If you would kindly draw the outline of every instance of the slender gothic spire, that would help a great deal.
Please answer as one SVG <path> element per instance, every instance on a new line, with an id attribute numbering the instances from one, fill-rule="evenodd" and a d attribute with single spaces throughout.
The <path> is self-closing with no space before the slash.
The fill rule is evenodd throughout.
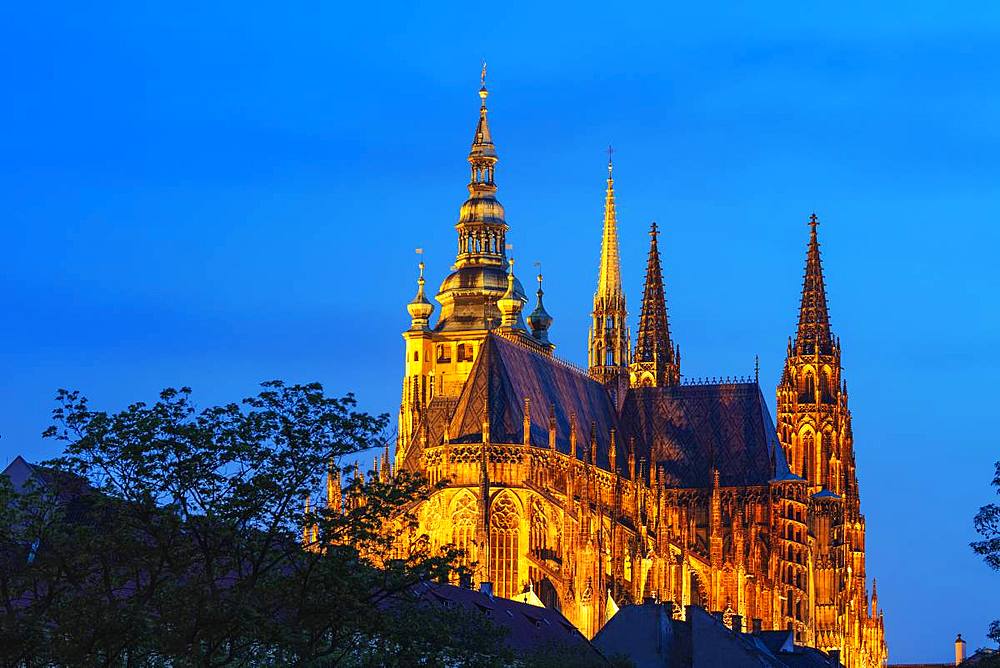
<path id="1" fill-rule="evenodd" d="M 802 291 L 799 319 L 795 345 L 801 354 L 811 354 L 818 351 L 823 354 L 828 354 L 832 348 L 833 340 L 831 333 L 829 317 L 817 230 L 819 221 L 815 213 L 809 217 L 810 232 Z"/>
<path id="2" fill-rule="evenodd" d="M 600 297 L 608 301 L 623 298 L 620 270 L 620 263 L 613 174 L 613 163 L 611 159 L 612 149 L 609 147 L 608 177 L 604 209 L 604 216 L 601 255 L 597 291 L 595 295 L 595 304 Z"/>
<path id="3" fill-rule="evenodd" d="M 677 384 L 680 378 L 679 363 L 679 350 L 675 349 L 671 341 L 666 307 L 664 285 L 657 241 L 658 231 L 657 225 L 653 221 L 650 231 L 650 246 L 638 332 L 632 367 L 632 381 L 635 386 L 648 387 L 658 387 Z"/>
<path id="4" fill-rule="evenodd" d="M 605 201 L 601 253 L 597 289 L 595 293 L 588 349 L 590 375 L 610 388 L 617 398 L 626 383 L 630 346 L 629 331 L 626 322 L 627 313 L 625 296 L 622 290 L 613 173 L 612 150 L 609 146 L 608 174 Z"/>

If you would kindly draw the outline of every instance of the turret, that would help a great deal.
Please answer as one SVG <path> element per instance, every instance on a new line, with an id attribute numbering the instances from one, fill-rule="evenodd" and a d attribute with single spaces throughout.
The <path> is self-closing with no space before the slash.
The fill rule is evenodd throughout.
<path id="1" fill-rule="evenodd" d="M 501 314 L 501 329 L 511 330 L 516 328 L 523 329 L 519 324 L 521 319 L 520 316 L 524 303 L 523 297 L 518 296 L 515 290 L 514 263 L 514 258 L 509 258 L 509 271 L 507 275 L 507 289 L 500 299 L 497 300 L 496 305 Z"/>
<path id="2" fill-rule="evenodd" d="M 425 280 L 424 277 L 424 264 L 421 260 L 418 265 L 419 269 L 418 286 L 418 290 L 415 296 L 407 305 L 407 309 L 411 317 L 411 324 L 410 329 L 422 331 L 429 329 L 429 319 L 435 307 L 427 300 L 424 291 Z"/>

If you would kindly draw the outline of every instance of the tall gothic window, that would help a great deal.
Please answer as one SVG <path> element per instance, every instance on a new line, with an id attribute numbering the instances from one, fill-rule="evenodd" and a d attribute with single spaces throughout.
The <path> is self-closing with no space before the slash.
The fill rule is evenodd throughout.
<path id="1" fill-rule="evenodd" d="M 459 549 L 465 552 L 462 558 L 462 564 L 469 567 L 474 557 L 473 551 L 475 536 L 476 522 L 478 511 L 476 501 L 469 493 L 464 493 L 458 499 L 451 517 L 452 533 L 452 543 Z"/>
<path id="2" fill-rule="evenodd" d="M 808 432 L 802 436 L 803 464 L 803 470 L 802 477 L 811 480 L 813 475 L 815 452 L 814 454 L 815 443 L 813 434 Z"/>
<path id="3" fill-rule="evenodd" d="M 505 495 L 499 498 L 492 508 L 490 527 L 490 579 L 493 583 L 494 590 L 500 597 L 509 598 L 518 593 L 518 548 L 519 518 L 517 508 L 513 500 Z"/>
<path id="4" fill-rule="evenodd" d="M 548 533 L 548 522 L 541 503 L 537 500 L 533 500 L 531 507 L 532 509 L 529 542 L 529 548 L 531 552 L 543 558 L 546 556 Z"/>
<path id="5" fill-rule="evenodd" d="M 808 371 L 805 376 L 804 389 L 803 394 L 806 401 L 810 403 L 815 402 L 815 378 L 812 371 Z"/>

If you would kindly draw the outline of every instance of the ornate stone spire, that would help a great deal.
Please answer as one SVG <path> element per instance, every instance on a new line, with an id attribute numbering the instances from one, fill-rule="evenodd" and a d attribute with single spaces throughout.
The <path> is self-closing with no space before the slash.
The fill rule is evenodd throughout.
<path id="1" fill-rule="evenodd" d="M 629 331 L 626 322 L 626 302 L 621 283 L 619 251 L 613 173 L 612 151 L 609 146 L 608 176 L 605 200 L 601 255 L 597 287 L 594 298 L 588 349 L 589 371 L 592 377 L 608 386 L 615 395 L 620 394 L 626 384 L 630 345 Z"/>
<path id="2" fill-rule="evenodd" d="M 527 316 L 527 322 L 535 339 L 544 344 L 551 345 L 548 336 L 548 331 L 553 321 L 553 319 L 545 309 L 543 304 L 542 273 L 537 274 L 538 287 L 536 308 Z"/>
<path id="3" fill-rule="evenodd" d="M 661 265 L 657 242 L 658 228 L 654 221 L 650 230 L 650 245 L 637 339 L 631 370 L 632 385 L 642 387 L 659 387 L 678 384 L 680 380 L 679 349 L 673 347 L 670 335 Z"/>
<path id="4" fill-rule="evenodd" d="M 795 346 L 800 354 L 829 354 L 832 349 L 833 340 L 831 332 L 817 231 L 819 219 L 814 212 L 810 217 L 809 224 L 811 229 L 808 246 Z"/>

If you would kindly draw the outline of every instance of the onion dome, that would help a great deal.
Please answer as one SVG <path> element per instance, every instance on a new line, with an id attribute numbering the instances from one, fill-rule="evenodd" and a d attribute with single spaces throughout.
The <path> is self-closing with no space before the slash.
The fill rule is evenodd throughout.
<path id="1" fill-rule="evenodd" d="M 496 303 L 497 307 L 501 314 L 501 327 L 509 329 L 520 327 L 520 317 L 521 311 L 526 300 L 517 293 L 515 286 L 515 279 L 513 271 L 514 259 L 512 258 L 508 260 L 510 269 L 507 275 L 507 287 L 506 291 Z"/>
<path id="2" fill-rule="evenodd" d="M 411 330 L 426 330 L 429 326 L 429 319 L 435 307 L 427 299 L 424 292 L 425 280 L 423 276 L 424 268 L 424 264 L 421 260 L 419 264 L 418 290 L 416 295 L 406 307 L 411 317 Z"/>
<path id="3" fill-rule="evenodd" d="M 542 274 L 540 272 L 537 277 L 538 282 L 537 301 L 535 309 L 531 312 L 527 318 L 527 323 L 531 330 L 533 336 L 542 343 L 549 344 L 548 331 L 553 321 L 552 317 L 545 309 L 543 303 Z"/>

